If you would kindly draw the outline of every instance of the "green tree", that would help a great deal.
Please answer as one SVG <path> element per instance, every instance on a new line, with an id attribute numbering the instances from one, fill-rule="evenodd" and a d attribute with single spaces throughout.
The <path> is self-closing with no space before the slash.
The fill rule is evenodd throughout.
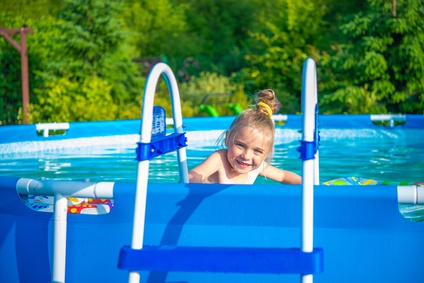
<path id="1" fill-rule="evenodd" d="M 178 5 L 169 0 L 159 0 L 153 1 L 142 0 L 138 1 L 126 1 L 125 9 L 122 12 L 122 17 L 125 23 L 125 27 L 131 35 L 130 39 L 136 50 L 133 54 L 134 58 L 141 57 L 145 58 L 150 57 L 160 57 L 164 55 L 169 56 L 181 56 L 194 50 L 194 46 L 190 46 L 186 33 L 186 22 L 185 15 L 186 11 L 189 7 L 184 4 Z"/>
<path id="2" fill-rule="evenodd" d="M 61 46 L 62 54 L 61 58 L 58 58 L 60 68 L 57 69 L 58 74 L 71 75 L 74 80 L 81 80 L 86 76 L 96 76 L 105 80 L 111 84 L 111 95 L 114 101 L 121 107 L 132 100 L 136 94 L 140 92 L 139 68 L 132 62 L 132 49 L 125 43 L 128 38 L 128 34 L 123 27 L 123 22 L 117 17 L 122 10 L 120 2 L 116 1 L 86 0 L 87 1 L 67 0 L 63 8 L 59 14 L 59 18 L 63 23 L 57 27 L 64 35 L 58 40 L 57 44 Z"/>
<path id="3" fill-rule="evenodd" d="M 86 120 L 107 120 L 139 117 L 142 83 L 139 70 L 136 64 L 132 62 L 131 49 L 126 43 L 127 34 L 123 29 L 123 24 L 117 17 L 121 10 L 121 6 L 115 1 L 86 0 L 88 1 L 66 0 L 58 16 L 58 23 L 54 26 L 60 35 L 50 39 L 56 55 L 39 74 L 44 83 L 35 91 L 40 101 L 33 109 L 38 113 L 34 117 L 42 121 L 51 121 L 53 116 L 61 120 L 75 121 Z M 59 93 L 54 85 L 59 85 L 62 89 Z M 63 97 L 67 97 L 68 103 L 63 103 Z M 107 109 L 106 115 L 103 108 Z M 77 108 L 72 110 L 65 108 Z M 66 114 L 59 114 L 58 111 Z M 56 108 L 60 105 L 61 109 Z"/>
<path id="4" fill-rule="evenodd" d="M 323 4 L 326 8 L 326 12 L 323 16 L 325 32 L 321 35 L 323 39 L 318 47 L 319 50 L 324 50 L 328 51 L 331 47 L 333 45 L 337 43 L 342 43 L 347 40 L 345 35 L 340 32 L 339 26 L 344 23 L 344 16 L 354 14 L 367 9 L 367 0 L 343 0 L 339 1 L 331 0 L 322 0 Z"/>
<path id="5" fill-rule="evenodd" d="M 148 1 L 136 1 L 128 0 L 126 9 L 123 15 L 127 28 L 131 31 L 133 43 L 137 48 L 137 56 L 143 58 L 157 57 L 165 60 L 175 71 L 177 78 L 181 81 L 188 81 L 191 76 L 198 76 L 202 72 L 208 71 L 228 76 L 240 69 L 244 63 L 244 55 L 248 47 L 245 40 L 249 37 L 249 32 L 256 23 L 255 19 L 261 4 L 259 0 L 247 0 L 243 1 L 229 0 L 170 0 Z"/>
<path id="6" fill-rule="evenodd" d="M 76 81 L 66 77 L 62 77 L 55 80 L 49 81 L 45 83 L 42 93 L 38 98 L 38 104 L 33 106 L 30 117 L 32 121 L 55 122 L 82 121 L 86 121 L 93 120 L 93 117 L 98 117 L 102 120 L 111 120 L 116 118 L 116 114 L 118 107 L 112 99 L 110 90 L 112 86 L 108 82 L 97 77 L 84 77 L 82 81 Z"/>
<path id="7" fill-rule="evenodd" d="M 190 7 L 186 14 L 189 35 L 196 48 L 191 56 L 198 62 L 199 66 L 198 74 L 206 70 L 228 76 L 235 72 L 239 71 L 245 64 L 244 57 L 249 48 L 247 40 L 249 38 L 249 34 L 257 24 L 257 20 L 264 1 L 254 0 L 246 0 L 242 1 L 232 0 L 189 0 L 181 1 L 179 3 L 183 2 L 189 5 Z"/>
<path id="8" fill-rule="evenodd" d="M 396 14 L 391 1 L 369 0 L 367 9 L 346 17 L 345 22 L 340 28 L 348 39 L 346 43 L 335 46 L 335 55 L 327 57 L 322 63 L 322 74 L 320 87 L 322 94 L 320 98 L 321 110 L 326 113 L 420 113 L 424 113 L 424 21 L 424 0 L 397 0 Z"/>
<path id="9" fill-rule="evenodd" d="M 47 16 L 34 19 L 25 19 L 15 15 L 2 17 L 3 21 L 7 21 L 9 26 L 21 26 L 25 24 L 35 29 L 33 34 L 27 36 L 30 71 L 30 96 L 31 122 L 53 121 L 57 119 L 61 121 L 66 120 L 70 121 L 139 118 L 140 114 L 141 94 L 143 82 L 138 66 L 132 62 L 132 49 L 128 45 L 126 39 L 128 35 L 118 17 L 121 7 L 118 1 L 107 1 L 91 0 L 83 1 L 67 0 L 62 3 L 60 14 L 56 17 Z M 4 79 L 0 85 L 0 95 L 8 99 L 1 100 L 2 108 L 6 109 L 9 117 L 4 123 L 16 123 L 17 110 L 20 105 L 21 90 L 20 81 L 19 53 L 13 51 L 11 46 L 5 46 L 7 42 L 2 40 L 0 58 L 3 71 L 1 75 Z M 103 108 L 108 109 L 105 115 Z"/>
<path id="10" fill-rule="evenodd" d="M 64 1 L 50 0 L 0 0 L 0 4 L 2 15 L 7 17 L 21 19 L 25 22 L 32 21 L 37 21 L 43 18 L 54 15 L 56 13 L 57 13 Z M 7 19 L 4 17 L 0 17 L 0 25 L 4 24 L 3 23 L 3 19 Z"/>
<path id="11" fill-rule="evenodd" d="M 251 49 L 246 58 L 249 65 L 242 70 L 241 80 L 245 81 L 247 91 L 254 94 L 258 89 L 274 88 L 282 104 L 281 111 L 287 113 L 295 113 L 300 111 L 301 76 L 303 63 L 306 58 L 311 57 L 318 60 L 320 55 L 315 46 L 320 44 L 321 36 L 323 32 L 324 22 L 322 18 L 326 9 L 321 1 L 313 1 L 280 0 L 264 3 L 264 7 L 258 20 L 261 25 L 260 29 L 251 35 Z"/>

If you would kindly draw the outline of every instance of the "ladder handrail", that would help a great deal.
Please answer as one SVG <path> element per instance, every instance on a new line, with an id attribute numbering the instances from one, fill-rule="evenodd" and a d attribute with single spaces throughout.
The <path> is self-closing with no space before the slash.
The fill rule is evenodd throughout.
<path id="1" fill-rule="evenodd" d="M 170 67 L 163 63 L 158 63 L 153 67 L 148 76 L 144 92 L 142 110 L 142 118 L 140 136 L 140 143 L 151 143 L 151 136 L 153 117 L 152 118 L 153 109 L 154 95 L 159 78 L 162 74 L 169 89 L 172 106 L 172 113 L 175 133 L 183 133 L 182 114 L 180 104 L 180 97 L 176 79 Z M 144 236 L 145 214 L 148 181 L 149 165 L 149 160 L 138 161 L 135 201 L 131 248 L 136 249 L 142 249 Z M 188 183 L 188 171 L 186 153 L 185 147 L 177 150 L 181 182 Z M 140 282 L 140 276 L 138 271 L 130 271 L 129 278 L 129 282 Z"/>
<path id="2" fill-rule="evenodd" d="M 175 76 L 170 67 L 164 63 L 158 63 L 153 67 L 148 76 L 144 92 L 142 110 L 142 118 L 140 142 L 147 143 L 151 142 L 151 126 L 153 117 L 150 115 L 143 115 L 146 114 L 152 113 L 153 109 L 154 94 L 156 89 L 157 83 L 161 75 L 163 75 L 169 89 L 172 106 L 172 112 L 174 132 L 177 133 L 183 133 L 182 113 L 180 103 L 180 95 Z M 184 179 L 181 181 L 188 184 L 188 173 L 187 160 L 184 147 L 177 151 L 180 171 L 180 175 Z"/>

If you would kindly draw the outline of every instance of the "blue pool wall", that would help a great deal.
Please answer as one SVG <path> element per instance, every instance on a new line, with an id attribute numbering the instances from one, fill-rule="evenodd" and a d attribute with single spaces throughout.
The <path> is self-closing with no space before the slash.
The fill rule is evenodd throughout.
<path id="1" fill-rule="evenodd" d="M 35 124 L 11 126 L 0 126 L 0 144 L 16 142 L 55 140 L 92 137 L 97 137 L 115 135 L 139 134 L 141 124 L 140 120 L 123 120 L 119 121 L 80 122 L 69 122 L 69 129 L 64 135 L 52 135 L 45 139 L 42 135 L 37 135 L 36 126 Z M 363 128 L 372 129 L 384 128 L 391 129 L 391 127 L 377 126 L 371 120 L 369 115 L 319 115 L 319 129 L 359 129 Z M 196 131 L 225 130 L 229 128 L 235 116 L 227 116 L 225 117 L 209 117 L 183 118 L 184 131 Z M 404 115 L 406 123 L 401 126 L 396 126 L 392 129 L 424 129 L 424 115 L 409 115 Z M 277 123 L 277 127 L 288 129 L 303 129 L 303 119 L 301 115 L 286 115 L 287 119 L 284 125 Z"/>
<path id="2" fill-rule="evenodd" d="M 301 234 L 301 185 L 254 185 L 162 184 L 149 184 L 147 200 L 146 223 L 144 245 L 235 247 L 299 247 Z M 424 282 L 424 223 L 411 222 L 403 218 L 398 209 L 396 186 L 353 186 L 339 187 L 315 186 L 314 246 L 324 248 L 324 272 L 314 276 L 314 282 L 417 282 Z M 114 188 L 115 205 L 109 214 L 97 215 L 69 215 L 66 266 L 66 282 L 127 282 L 127 272 L 117 268 L 119 252 L 122 247 L 131 243 L 131 238 L 135 188 L 134 183 L 115 183 Z M 15 189 L 18 178 L 2 177 L 0 188 L 0 275 L 2 282 L 14 283 L 21 282 L 42 283 L 50 281 L 51 266 L 52 214 L 33 211 L 24 205 L 17 194 Z M 299 275 L 226 274 L 162 272 L 141 272 L 142 282 L 299 282 Z"/>

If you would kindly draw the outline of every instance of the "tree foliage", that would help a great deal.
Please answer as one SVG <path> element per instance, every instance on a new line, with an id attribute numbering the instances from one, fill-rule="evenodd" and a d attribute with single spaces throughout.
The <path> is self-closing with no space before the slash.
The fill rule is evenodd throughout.
<path id="1" fill-rule="evenodd" d="M 122 9 L 117 2 L 94 0 L 81 1 L 73 0 L 68 0 L 63 2 L 60 10 L 56 17 L 43 17 L 39 21 L 20 19 L 21 23 L 12 23 L 16 16 L 9 21 L 9 25 L 29 25 L 35 29 L 34 35 L 28 35 L 28 48 L 30 67 L 30 82 L 32 113 L 30 122 L 60 121 L 101 120 L 132 118 L 138 118 L 140 114 L 140 97 L 143 81 L 138 66 L 132 62 L 131 50 L 126 41 L 127 34 L 123 28 L 123 22 L 117 17 Z M 11 96 L 9 92 L 2 92 L 9 102 L 15 105 L 20 105 L 16 95 Z M 19 78 L 20 73 L 14 72 L 13 77 L 8 74 L 7 84 L 19 93 L 20 91 L 11 81 L 15 76 Z M 13 66 L 19 66 L 20 58 L 16 59 Z M 2 118 L 5 123 L 11 122 Z"/>
<path id="2" fill-rule="evenodd" d="M 380 0 L 370 0 L 368 9 L 345 18 L 345 23 L 339 28 L 347 36 L 348 41 L 335 47 L 337 53 L 322 62 L 322 69 L 325 74 L 321 86 L 323 90 L 322 105 L 321 109 L 328 113 L 424 113 L 424 24 L 422 20 L 424 16 L 424 0 L 398 0 L 395 17 L 392 2 Z"/>
<path id="3" fill-rule="evenodd" d="M 314 58 L 318 65 L 319 99 L 321 111 L 327 113 L 424 113 L 424 51 L 424 25 L 423 18 L 424 0 L 341 0 L 277 0 L 273 1 L 251 0 L 160 0 L 156 1 L 136 0 L 63 0 L 59 1 L 43 0 L 0 0 L 3 9 L 0 12 L 0 25 L 6 28 L 28 26 L 34 29 L 34 33 L 27 36 L 29 64 L 31 122 L 96 120 L 136 118 L 140 117 L 140 109 L 142 90 L 149 66 L 146 62 L 162 60 L 170 65 L 179 81 L 184 116 L 199 115 L 198 103 L 209 93 L 232 93 L 233 102 L 246 106 L 251 96 L 261 89 L 274 88 L 283 105 L 281 111 L 285 113 L 298 113 L 300 109 L 301 74 L 304 60 L 309 57 Z M 19 53 L 4 39 L 0 37 L 0 120 L 2 124 L 21 123 L 21 81 Z M 161 82 L 158 88 L 157 103 L 169 109 L 167 91 Z M 213 100 L 224 115 L 233 113 L 220 102 Z M 397 4 L 394 14 L 393 3 Z"/>
<path id="4" fill-rule="evenodd" d="M 132 102 L 135 95 L 141 91 L 140 73 L 137 65 L 132 62 L 131 49 L 126 43 L 128 36 L 124 29 L 122 20 L 117 18 L 122 8 L 117 2 L 96 0 L 79 1 L 75 0 L 68 0 L 59 14 L 61 24 L 57 26 L 63 36 L 56 43 L 61 46 L 62 56 L 57 60 L 60 67 L 55 70 L 61 76 L 67 75 L 73 80 L 82 82 L 87 77 L 97 77 L 106 81 L 111 85 L 110 94 L 113 100 L 120 108 Z M 119 112 L 114 118 L 120 118 Z"/>
<path id="5" fill-rule="evenodd" d="M 13 16 L 5 11 L 0 11 L 1 25 L 8 28 L 18 28 L 26 25 L 34 29 L 34 33 L 26 35 L 27 46 L 30 94 L 30 102 L 37 104 L 37 97 L 34 93 L 35 90 L 42 89 L 42 79 L 40 74 L 54 57 L 56 45 L 52 44 L 50 39 L 60 35 L 52 26 L 58 22 L 53 18 L 48 16 L 44 17 L 39 21 L 35 21 L 32 19 L 25 19 L 20 16 Z M 23 120 L 17 117 L 18 111 L 22 106 L 21 60 L 19 51 L 15 50 L 10 43 L 1 37 L 0 42 L 0 108 L 6 111 L 0 111 L 0 124 L 13 124 Z M 19 44 L 21 40 L 19 34 L 10 36 Z"/>
<path id="6" fill-rule="evenodd" d="M 189 39 L 187 34 L 186 13 L 188 6 L 184 4 L 178 5 L 169 0 L 159 0 L 153 1 L 141 0 L 139 1 L 128 1 L 122 13 L 122 17 L 125 23 L 126 30 L 130 33 L 130 41 L 133 45 L 135 51 L 134 58 L 142 57 L 146 58 L 151 57 L 160 57 L 164 55 L 172 57 L 176 56 L 179 57 L 192 52 L 195 48 L 186 44 Z M 169 43 L 174 41 L 174 45 Z M 183 44 L 176 44 L 177 42 Z"/>
<path id="7" fill-rule="evenodd" d="M 222 75 L 229 75 L 240 70 L 244 65 L 244 56 L 249 48 L 247 41 L 250 33 L 258 24 L 257 19 L 264 1 L 254 0 L 246 0 L 242 1 L 232 0 L 191 0 L 181 1 L 175 1 L 181 3 L 186 3 L 191 7 L 187 12 L 187 22 L 189 35 L 194 44 L 195 49 L 191 55 L 198 63 L 200 67 L 197 74 L 205 70 L 216 72 Z"/>
<path id="8" fill-rule="evenodd" d="M 282 111 L 286 113 L 295 113 L 300 111 L 300 105 L 301 75 L 303 63 L 306 58 L 312 57 L 318 61 L 319 55 L 315 46 L 319 43 L 320 37 L 319 35 L 323 33 L 323 23 L 322 18 L 325 12 L 325 7 L 321 1 L 313 1 L 279 0 L 268 3 L 269 7 L 265 8 L 258 19 L 262 27 L 256 32 L 252 34 L 251 41 L 251 51 L 245 56 L 248 64 L 243 71 L 244 78 L 248 83 L 248 91 L 253 92 L 259 89 L 270 88 L 274 88 L 278 96 L 282 103 Z"/>
<path id="9" fill-rule="evenodd" d="M 99 117 L 103 120 L 111 120 L 116 118 L 116 114 L 118 107 L 114 102 L 111 95 L 111 86 L 106 81 L 96 77 L 84 77 L 83 81 L 76 81 L 70 78 L 62 77 L 55 80 L 46 82 L 43 91 L 43 95 L 39 95 L 37 106 L 43 106 L 33 108 L 30 117 L 32 121 L 57 122 L 76 121 L 84 121 L 91 120 L 95 117 Z"/>

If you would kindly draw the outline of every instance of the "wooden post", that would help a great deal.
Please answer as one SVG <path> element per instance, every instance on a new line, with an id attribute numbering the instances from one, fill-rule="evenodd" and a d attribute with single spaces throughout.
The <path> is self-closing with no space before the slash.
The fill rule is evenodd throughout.
<path id="1" fill-rule="evenodd" d="M 392 16 L 394 17 L 398 16 L 397 15 L 396 9 L 397 10 L 396 0 L 392 0 Z"/>
<path id="2" fill-rule="evenodd" d="M 20 28 L 12 28 L 8 29 L 6 28 L 0 27 L 0 33 L 15 49 L 20 52 L 21 58 L 21 67 L 22 89 L 22 93 L 23 113 L 24 117 L 23 118 L 23 123 L 26 124 L 28 123 L 28 116 L 29 94 L 29 83 L 28 66 L 28 62 L 26 40 L 26 34 L 33 33 L 33 28 L 24 27 Z M 12 34 L 17 34 L 18 32 L 20 35 L 20 45 L 9 36 Z"/>

